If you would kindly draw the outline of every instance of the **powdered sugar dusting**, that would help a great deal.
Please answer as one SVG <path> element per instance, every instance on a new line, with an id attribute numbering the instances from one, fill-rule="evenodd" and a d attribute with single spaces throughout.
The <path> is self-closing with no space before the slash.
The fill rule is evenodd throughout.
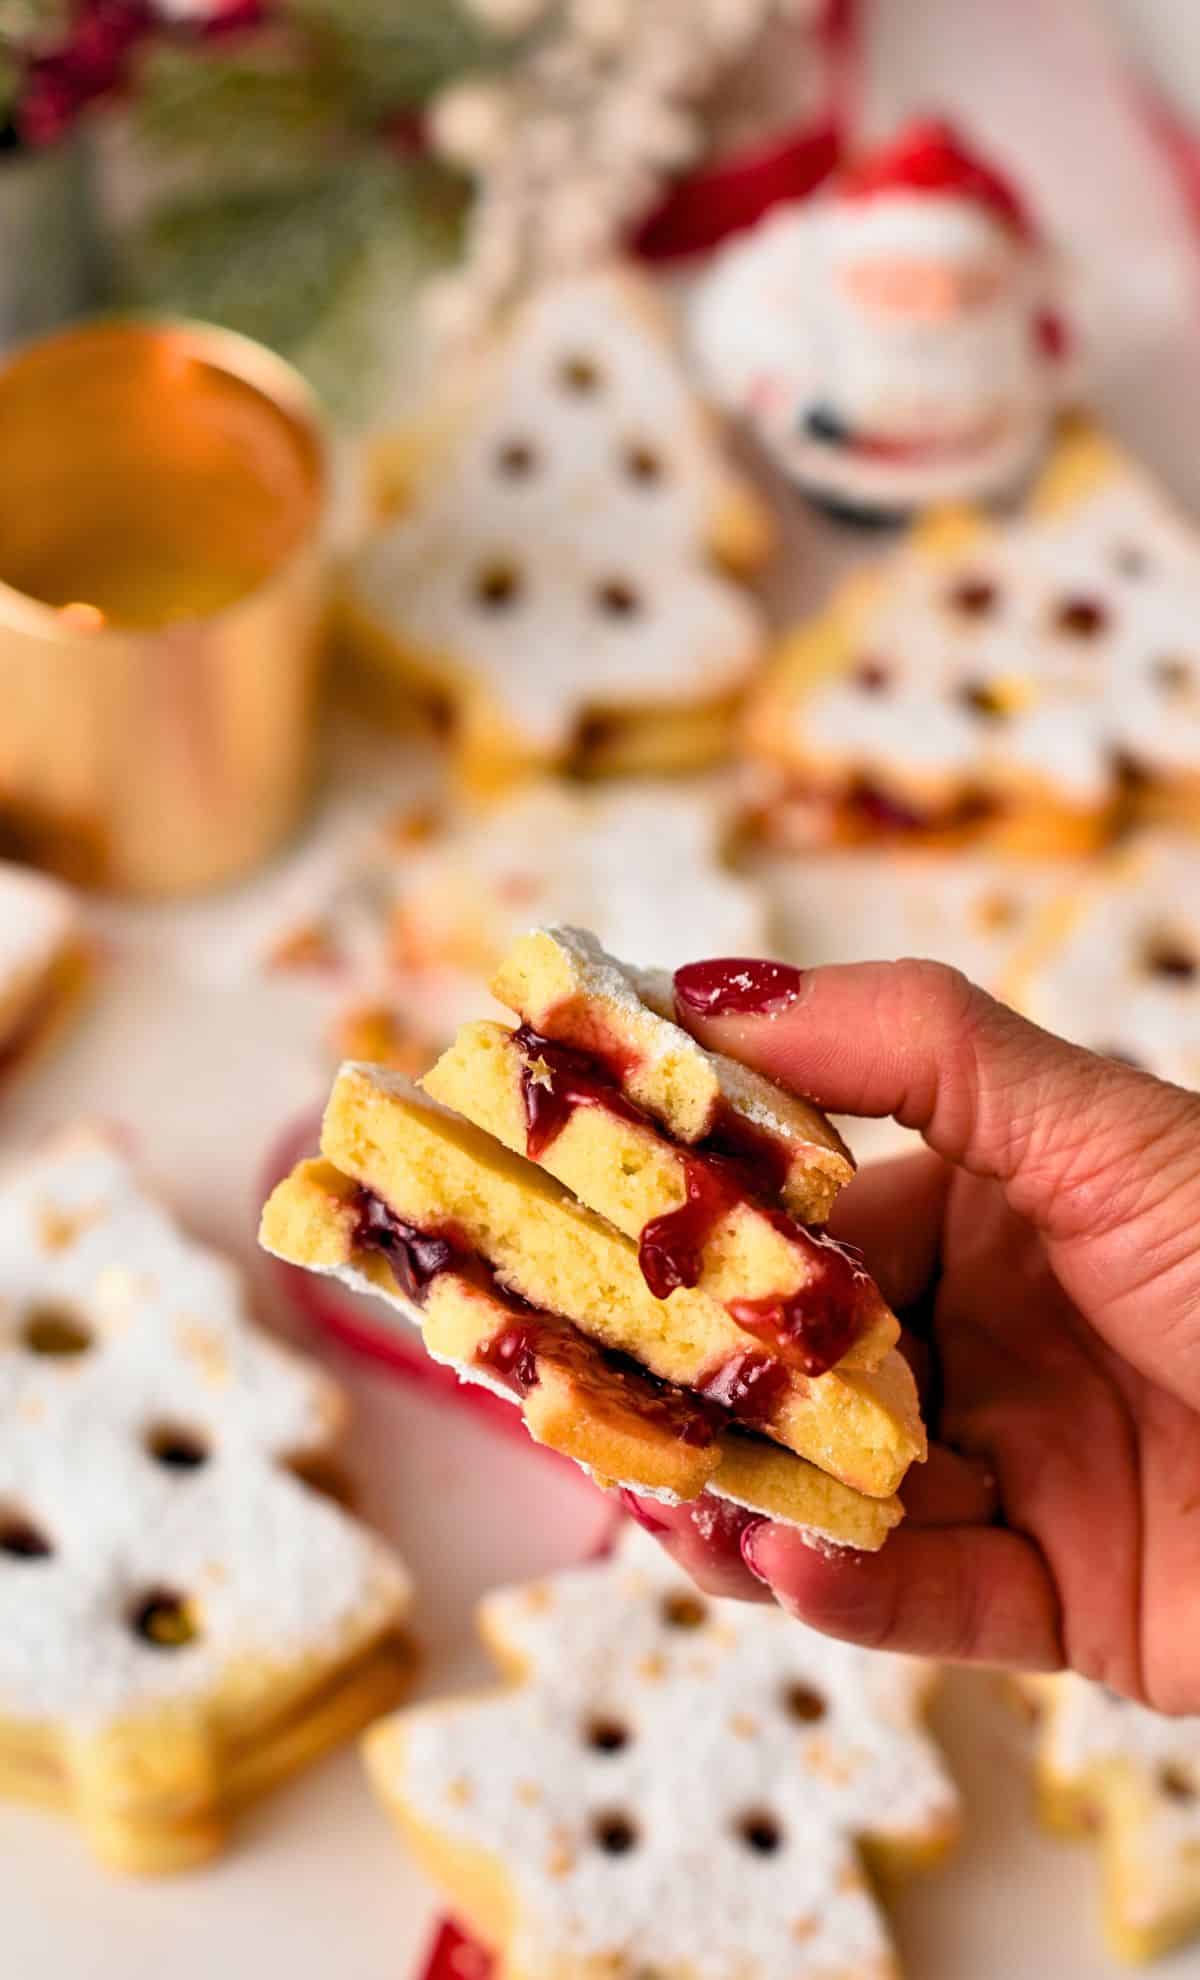
<path id="1" fill-rule="evenodd" d="M 906 1841 L 941 1838 L 956 1820 L 956 1796 L 919 1716 L 933 1678 L 929 1667 L 840 1644 L 804 1629 L 774 1609 L 703 1598 L 651 1540 L 630 1528 L 610 1560 L 490 1598 L 483 1615 L 488 1632 L 527 1668 L 527 1682 L 495 1699 L 421 1713 L 404 1722 L 403 1777 L 393 1784 L 413 1814 L 455 1842 L 481 1848 L 502 1861 L 520 1908 L 509 1961 L 519 1971 L 541 1975 L 592 1959 L 610 1961 L 614 1976 L 654 1969 L 723 1980 L 732 1972 L 794 1980 L 890 1970 L 886 1934 L 857 1862 L 854 1838 L 865 1834 Z"/>
<path id="2" fill-rule="evenodd" d="M 1041 945 L 1035 935 L 1031 951 L 1041 951 L 1026 974 L 1018 964 L 1014 980 L 1023 1009 L 1045 1027 L 1095 1050 L 1124 1058 L 1163 1078 L 1191 1088 L 1200 1087 L 1200 850 L 1192 840 L 1162 835 L 1133 843 L 1096 870 L 1087 883 L 1048 911 L 1055 932 Z"/>
<path id="3" fill-rule="evenodd" d="M 542 751 L 566 749 L 581 715 L 593 710 L 685 708 L 726 697 L 743 685 L 761 650 L 763 627 L 756 605 L 707 562 L 720 534 L 720 507 L 733 485 L 667 339 L 630 304 L 627 281 L 602 273 L 549 286 L 523 313 L 450 459 L 439 461 L 395 525 L 367 545 L 357 561 L 354 584 L 367 607 L 404 640 L 481 685 L 523 740 Z"/>
<path id="4" fill-rule="evenodd" d="M 803 680 L 789 714 L 791 747 L 837 775 L 866 775 L 921 802 L 942 802 L 963 790 L 1004 795 L 1026 787 L 1071 807 L 1100 808 L 1117 797 L 1119 764 L 1124 757 L 1154 777 L 1190 774 L 1200 755 L 1200 675 L 1190 657 L 1200 592 L 1200 547 L 1166 509 L 1157 491 L 1132 467 L 1114 463 L 1106 483 L 1073 505 L 981 531 L 951 559 L 930 556 L 919 539 L 889 562 L 879 598 L 855 629 L 842 673 L 813 692 Z"/>
<path id="5" fill-rule="evenodd" d="M 333 1667 L 401 1614 L 407 1603 L 407 1577 L 385 1548 L 335 1506 L 298 1483 L 284 1461 L 325 1447 L 341 1413 L 338 1394 L 319 1371 L 258 1332 L 247 1319 L 238 1278 L 226 1260 L 188 1239 L 140 1185 L 123 1156 L 99 1133 L 78 1130 L 25 1159 L 0 1181 L 0 1516 L 34 1529 L 51 1551 L 31 1561 L 0 1547 L 0 1718 L 103 1727 L 173 1698 L 198 1707 L 235 1675 L 243 1698 L 268 1692 L 273 1675 L 307 1659 Z M 139 1602 L 164 1587 L 183 1599 L 198 1629 L 194 1640 L 167 1655 L 133 1627 Z M 199 1452 L 199 1462 L 178 1466 L 155 1456 L 155 1443 L 165 1437 Z"/>
<path id="6" fill-rule="evenodd" d="M 1105 1800 L 1095 1769 L 1132 1773 L 1142 1788 L 1135 1800 L 1116 1796 L 1106 1811 L 1108 1821 L 1121 1824 L 1122 1912 L 1134 1925 L 1149 1926 L 1179 1915 L 1181 1886 L 1200 1897 L 1195 1866 L 1200 1847 L 1200 1717 L 1165 1717 L 1069 1672 L 1031 1681 L 1030 1692 L 1043 1703 L 1045 1715 L 1041 1743 L 1041 1762 L 1055 1781 L 1088 1788 Z"/>
<path id="7" fill-rule="evenodd" d="M 650 1062 L 689 1060 L 713 1081 L 715 1095 L 755 1127 L 789 1145 L 800 1139 L 797 1102 L 763 1075 L 723 1054 L 709 1052 L 673 1020 L 674 993 L 671 975 L 659 969 L 641 969 L 620 962 L 606 952 L 588 931 L 563 927 L 541 930 L 573 958 L 583 993 L 609 1005 L 636 1037 L 639 1049 Z"/>

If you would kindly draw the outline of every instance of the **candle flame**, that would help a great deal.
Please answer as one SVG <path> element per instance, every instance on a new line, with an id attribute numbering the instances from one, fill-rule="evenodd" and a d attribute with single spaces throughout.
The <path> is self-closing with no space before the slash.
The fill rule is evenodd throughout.
<path id="1" fill-rule="evenodd" d="M 104 626 L 106 622 L 105 613 L 98 607 L 85 601 L 73 601 L 63 605 L 60 609 L 60 616 L 71 625 L 81 630 L 96 630 Z"/>

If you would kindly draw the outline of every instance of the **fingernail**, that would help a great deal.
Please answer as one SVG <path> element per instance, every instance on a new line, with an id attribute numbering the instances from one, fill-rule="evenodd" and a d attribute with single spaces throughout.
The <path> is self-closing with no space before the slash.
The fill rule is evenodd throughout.
<path id="1" fill-rule="evenodd" d="M 770 1522 L 763 1517 L 749 1519 L 740 1536 L 739 1545 L 742 1559 L 749 1572 L 764 1584 L 769 1585 L 768 1578 L 756 1561 L 754 1552 L 756 1539 Z"/>
<path id="2" fill-rule="evenodd" d="M 623 1488 L 617 1493 L 621 1503 L 630 1517 L 648 1533 L 659 1535 L 673 1531 L 669 1523 L 651 1513 L 633 1493 Z"/>
<path id="3" fill-rule="evenodd" d="M 786 964 L 762 959 L 725 958 L 686 965 L 675 973 L 674 985 L 677 1002 L 690 1013 L 709 1017 L 730 1014 L 762 1014 L 777 1011 L 793 1001 L 799 992 L 804 972 Z"/>

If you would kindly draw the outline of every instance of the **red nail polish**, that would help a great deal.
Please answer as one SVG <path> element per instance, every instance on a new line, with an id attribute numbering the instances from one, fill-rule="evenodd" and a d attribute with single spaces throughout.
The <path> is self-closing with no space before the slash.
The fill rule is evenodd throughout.
<path id="1" fill-rule="evenodd" d="M 655 1516 L 632 1492 L 623 1488 L 617 1493 L 621 1503 L 630 1517 L 647 1532 L 656 1535 L 664 1534 L 673 1530 L 668 1522 Z"/>
<path id="2" fill-rule="evenodd" d="M 784 963 L 760 959 L 727 958 L 686 965 L 674 974 L 675 998 L 689 1013 L 709 1017 L 731 1014 L 765 1014 L 784 1007 L 797 997 L 804 972 Z"/>

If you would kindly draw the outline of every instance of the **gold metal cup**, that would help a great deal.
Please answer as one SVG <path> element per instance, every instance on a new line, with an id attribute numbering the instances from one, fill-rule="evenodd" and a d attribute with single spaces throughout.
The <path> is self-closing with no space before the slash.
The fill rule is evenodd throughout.
<path id="1" fill-rule="evenodd" d="M 141 894 L 181 893 L 219 882 L 252 866 L 285 835 L 306 789 L 328 594 L 328 467 L 319 416 L 309 390 L 291 367 L 248 339 L 204 325 L 117 319 L 73 328 L 23 349 L 0 373 L 0 845 L 83 882 Z"/>

